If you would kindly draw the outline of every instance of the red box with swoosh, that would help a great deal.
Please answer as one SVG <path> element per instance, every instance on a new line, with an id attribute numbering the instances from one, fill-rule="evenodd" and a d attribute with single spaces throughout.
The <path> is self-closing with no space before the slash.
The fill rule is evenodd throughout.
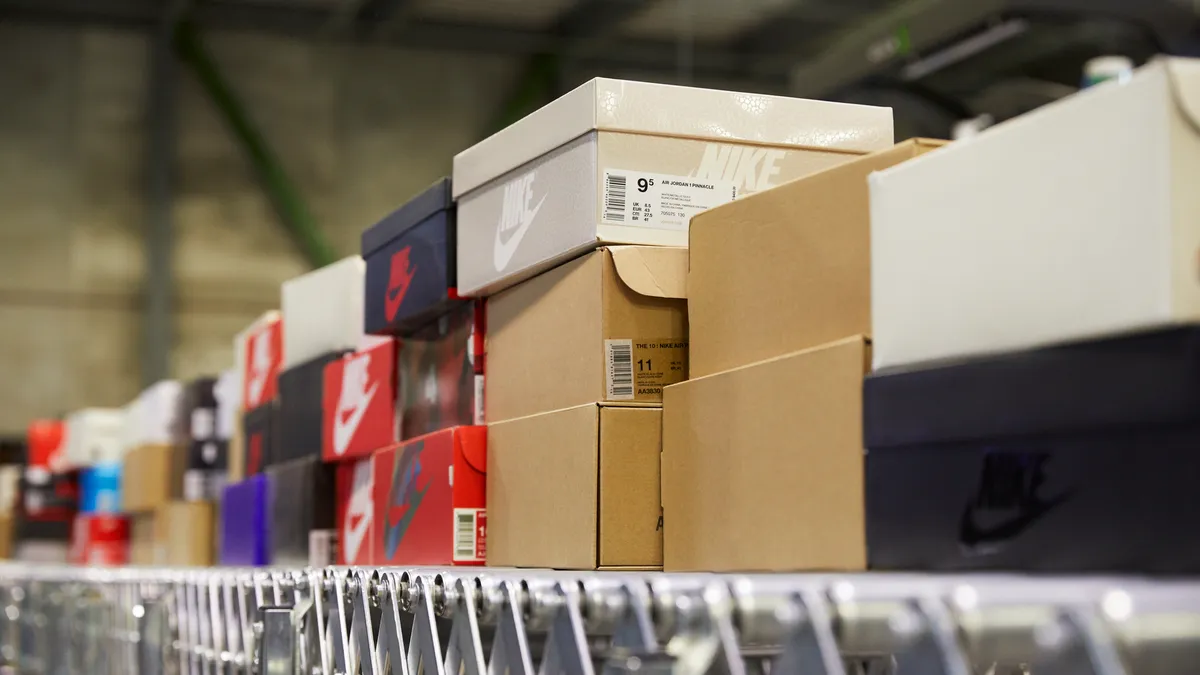
<path id="1" fill-rule="evenodd" d="M 246 333 L 243 378 L 243 409 L 252 410 L 272 401 L 277 393 L 277 379 L 283 360 L 283 336 L 282 319 L 276 315 L 262 319 Z"/>
<path id="2" fill-rule="evenodd" d="M 433 433 L 392 446 L 375 454 L 373 460 L 374 481 L 373 492 L 375 513 L 371 565 L 483 565 L 486 558 L 487 525 L 486 508 L 486 426 L 460 426 Z"/>
<path id="3" fill-rule="evenodd" d="M 396 410 L 398 341 L 388 340 L 371 348 L 350 354 L 326 364 L 323 374 L 323 402 L 322 459 L 327 462 L 339 462 L 364 456 L 395 443 L 398 438 L 398 423 Z"/>
<path id="4" fill-rule="evenodd" d="M 336 468 L 335 481 L 336 516 L 338 540 L 338 565 L 371 565 L 375 536 L 374 475 L 373 458 L 370 456 L 338 464 Z"/>

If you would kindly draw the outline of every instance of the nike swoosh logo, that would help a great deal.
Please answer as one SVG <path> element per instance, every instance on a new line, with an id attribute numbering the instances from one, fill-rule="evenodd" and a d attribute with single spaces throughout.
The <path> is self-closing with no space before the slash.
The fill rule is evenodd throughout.
<path id="1" fill-rule="evenodd" d="M 250 398 L 249 405 L 253 407 L 258 405 L 261 401 L 267 378 L 267 371 L 264 370 L 252 369 L 250 383 L 249 381 Z"/>
<path id="2" fill-rule="evenodd" d="M 385 313 L 387 322 L 393 321 L 406 295 L 417 269 L 415 266 L 407 271 L 402 283 L 389 288 L 385 298 Z"/>
<path id="3" fill-rule="evenodd" d="M 497 223 L 493 260 L 496 272 L 502 272 L 507 268 L 521 242 L 545 201 L 545 194 L 523 221 L 507 242 L 501 240 L 503 218 Z"/>
<path id="4" fill-rule="evenodd" d="M 976 509 L 970 505 L 964 510 L 960 524 L 959 538 L 962 545 L 972 548 L 982 544 L 1003 542 L 1014 538 L 1066 501 L 1071 493 L 1067 492 L 1048 500 L 1041 501 L 1023 510 L 1014 517 L 988 527 L 980 527 L 976 520 Z"/>
<path id="5" fill-rule="evenodd" d="M 364 395 L 358 406 L 351 411 L 348 417 L 343 420 L 342 415 L 343 411 L 340 407 L 334 417 L 333 439 L 335 454 L 343 455 L 348 447 L 378 388 L 378 383 L 373 383 Z"/>
<path id="6" fill-rule="evenodd" d="M 358 553 L 362 543 L 366 537 L 370 522 L 370 513 L 355 513 L 347 515 L 347 525 L 345 535 L 346 549 L 344 558 L 350 564 L 358 558 Z"/>

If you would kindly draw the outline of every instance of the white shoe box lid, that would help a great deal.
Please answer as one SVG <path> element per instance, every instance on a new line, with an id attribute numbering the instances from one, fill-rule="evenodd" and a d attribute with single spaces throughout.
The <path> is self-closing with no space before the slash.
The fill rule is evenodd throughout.
<path id="1" fill-rule="evenodd" d="M 284 350 L 282 368 L 287 369 L 332 351 L 358 348 L 364 341 L 364 260 L 357 254 L 282 283 L 281 299 Z"/>
<path id="2" fill-rule="evenodd" d="M 1129 81 L 1102 84 L 871 177 L 873 365 L 878 368 L 1025 349 L 1200 320 L 1200 116 L 1200 59 L 1160 60 L 1139 70 Z"/>
<path id="3" fill-rule="evenodd" d="M 66 417 L 66 461 L 68 468 L 86 468 L 102 462 L 120 461 L 126 446 L 125 439 L 126 410 L 118 408 L 91 408 L 75 411 Z"/>
<path id="4" fill-rule="evenodd" d="M 466 296 L 492 293 L 600 243 L 687 245 L 687 219 L 692 213 L 871 152 L 891 147 L 893 136 L 891 109 L 885 108 L 597 78 L 459 154 L 454 158 L 453 191 L 458 203 L 458 291 Z M 675 181 L 690 206 L 671 223 L 633 223 L 634 188 L 642 178 L 657 181 L 657 187 L 645 197 L 658 203 L 667 180 Z M 602 207 L 615 205 L 616 217 Z M 607 183 L 611 172 L 621 183 Z M 614 186 L 611 200 L 605 186 Z"/>
<path id="5" fill-rule="evenodd" d="M 127 449 L 150 444 L 169 444 L 173 442 L 173 429 L 182 393 L 182 384 L 175 380 L 162 380 L 143 390 L 136 399 L 126 407 L 127 416 L 126 425 Z"/>
<path id="6" fill-rule="evenodd" d="M 217 430 L 217 437 L 224 440 L 232 439 L 236 429 L 240 422 L 239 412 L 242 404 L 242 371 L 236 368 L 223 371 L 218 377 L 213 391 L 218 403 Z"/>

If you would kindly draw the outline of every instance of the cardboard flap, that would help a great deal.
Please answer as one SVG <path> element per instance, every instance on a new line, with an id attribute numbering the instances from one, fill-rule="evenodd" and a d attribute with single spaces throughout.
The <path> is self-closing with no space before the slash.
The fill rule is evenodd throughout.
<path id="1" fill-rule="evenodd" d="M 1174 99 L 1182 114 L 1186 117 L 1196 133 L 1200 135 L 1200 59 L 1176 59 L 1165 60 Z"/>
<path id="2" fill-rule="evenodd" d="M 682 299 L 686 298 L 686 279 L 688 267 L 688 248 L 680 247 L 619 246 L 609 248 L 617 274 L 624 284 L 636 293 L 651 297 Z"/>
<path id="3" fill-rule="evenodd" d="M 487 474 L 487 428 L 483 426 L 458 427 L 457 441 L 461 450 L 462 455 L 471 469 L 481 474 Z"/>

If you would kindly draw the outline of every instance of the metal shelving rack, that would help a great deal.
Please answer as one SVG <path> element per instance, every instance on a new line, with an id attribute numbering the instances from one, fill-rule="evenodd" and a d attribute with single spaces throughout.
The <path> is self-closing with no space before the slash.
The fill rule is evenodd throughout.
<path id="1" fill-rule="evenodd" d="M 0 655 L 3 672 L 42 675 L 94 674 L 265 675 L 613 675 L 617 673 L 745 675 L 1010 675 L 1102 675 L 1195 673 L 1200 665 L 1200 583 L 1115 579 L 1027 578 L 1013 576 L 624 574 L 471 568 L 335 568 L 300 570 L 33 567 L 14 564 L 0 566 Z"/>

